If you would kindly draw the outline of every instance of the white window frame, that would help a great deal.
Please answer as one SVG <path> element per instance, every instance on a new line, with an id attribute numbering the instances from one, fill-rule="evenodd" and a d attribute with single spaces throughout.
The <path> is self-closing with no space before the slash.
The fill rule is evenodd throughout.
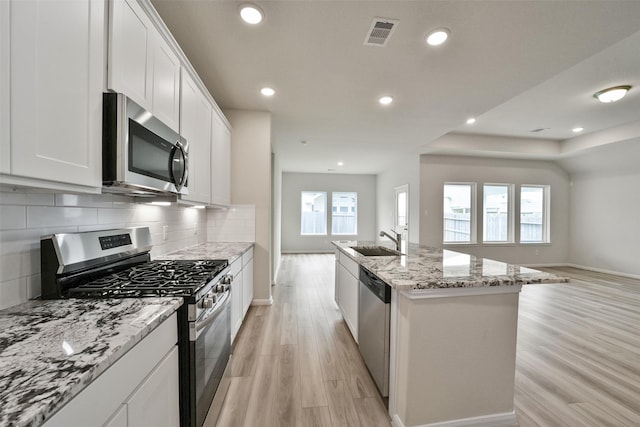
<path id="1" fill-rule="evenodd" d="M 358 193 L 355 191 L 336 191 L 331 193 L 331 236 L 354 236 L 358 234 Z M 335 194 L 353 194 L 355 197 L 355 209 L 354 213 L 355 221 L 355 231 L 352 233 L 334 233 L 333 227 L 334 223 L 334 216 L 342 212 L 334 212 L 334 208 L 333 199 Z"/>
<path id="2" fill-rule="evenodd" d="M 491 183 L 487 182 L 482 184 L 482 207 L 478 210 L 481 212 L 482 220 L 482 243 L 486 245 L 511 245 L 515 243 L 514 223 L 515 213 L 514 206 L 515 208 L 514 197 L 514 184 L 506 183 Z M 498 187 L 507 187 L 507 207 L 508 211 L 507 220 L 507 240 L 486 240 L 486 219 L 485 214 L 486 192 L 486 188 L 491 186 Z"/>
<path id="3" fill-rule="evenodd" d="M 443 244 L 450 245 L 473 245 L 477 244 L 477 183 L 473 182 L 444 182 L 442 186 L 442 198 L 441 196 L 443 210 L 441 219 L 442 221 L 442 234 Z M 445 240 L 445 235 L 446 231 L 444 227 L 444 188 L 448 185 L 452 185 L 469 186 L 470 188 L 470 229 L 470 237 L 469 241 L 449 241 Z"/>
<path id="4" fill-rule="evenodd" d="M 518 215 L 519 239 L 519 243 L 524 245 L 541 244 L 547 244 L 551 243 L 550 238 L 550 185 L 530 184 L 522 184 L 520 187 L 520 205 Z M 522 203 L 522 188 L 540 188 L 543 190 L 542 211 L 542 240 L 538 241 L 522 241 L 521 230 L 522 225 L 521 221 Z"/>
<path id="5" fill-rule="evenodd" d="M 328 192 L 324 191 L 303 190 L 300 194 L 300 201 L 299 205 L 300 209 L 300 236 L 326 236 L 328 231 L 327 216 L 327 211 L 329 206 L 328 199 Z M 324 214 L 324 233 L 305 233 L 303 227 L 303 199 L 305 193 L 314 193 L 318 194 L 320 193 L 324 194 L 325 198 Z"/>

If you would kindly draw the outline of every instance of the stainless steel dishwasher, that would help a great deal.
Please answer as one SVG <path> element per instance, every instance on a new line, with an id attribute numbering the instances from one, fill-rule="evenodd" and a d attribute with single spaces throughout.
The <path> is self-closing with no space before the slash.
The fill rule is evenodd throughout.
<path id="1" fill-rule="evenodd" d="M 379 278 L 364 268 L 360 267 L 359 297 L 360 301 L 358 317 L 358 336 L 360 352 L 370 373 L 383 397 L 389 396 L 389 382 L 390 310 L 391 288 Z"/>

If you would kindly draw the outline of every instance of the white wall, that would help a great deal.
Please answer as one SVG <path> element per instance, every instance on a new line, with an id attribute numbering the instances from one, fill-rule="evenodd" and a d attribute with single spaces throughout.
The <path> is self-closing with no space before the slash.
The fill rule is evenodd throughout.
<path id="1" fill-rule="evenodd" d="M 419 243 L 420 229 L 420 156 L 417 154 L 411 154 L 402 159 L 392 167 L 382 172 L 377 175 L 377 231 L 384 230 L 388 232 L 394 227 L 395 203 L 395 188 L 408 183 L 409 189 L 409 230 L 408 241 L 415 243 Z"/>
<path id="2" fill-rule="evenodd" d="M 376 175 L 366 175 L 297 173 L 290 173 L 284 172 L 282 178 L 282 237 L 281 244 L 283 253 L 309 253 L 332 252 L 335 248 L 329 243 L 333 240 L 352 240 L 375 241 L 376 237 Z M 331 235 L 330 206 L 327 207 L 327 236 L 300 236 L 301 218 L 301 191 L 326 191 L 329 205 L 332 192 L 350 191 L 358 193 L 357 220 L 357 236 Z"/>
<path id="3" fill-rule="evenodd" d="M 48 234 L 97 230 L 123 227 L 148 226 L 152 234 L 153 244 L 152 256 L 154 256 L 204 242 L 207 237 L 207 215 L 205 211 L 181 206 L 160 207 L 136 202 L 131 198 L 112 195 L 77 195 L 10 191 L 0 193 L 0 309 L 21 303 L 40 295 L 40 237 Z M 163 239 L 163 226 L 168 226 L 167 240 Z"/>
<path id="4" fill-rule="evenodd" d="M 536 265 L 567 264 L 569 252 L 569 175 L 553 162 L 427 155 L 422 155 L 421 159 L 420 210 L 421 216 L 420 243 L 428 246 L 443 247 L 443 183 L 448 182 L 476 182 L 478 186 L 478 197 L 481 198 L 481 191 L 483 183 L 509 183 L 519 185 L 527 184 L 550 185 L 550 244 L 531 244 L 485 245 L 447 245 L 446 248 L 515 264 Z M 481 217 L 478 216 L 479 243 L 481 240 Z M 516 193 L 516 207 L 519 199 Z"/>
<path id="5" fill-rule="evenodd" d="M 571 192 L 571 241 L 570 262 L 578 266 L 609 272 L 626 274 L 640 277 L 640 173 L 612 176 L 573 176 Z"/>
<path id="6" fill-rule="evenodd" d="M 272 198 L 271 193 L 271 114 L 267 112 L 240 110 L 226 110 L 225 114 L 232 126 L 231 141 L 231 197 L 233 205 L 255 205 L 254 286 L 254 303 L 271 303 L 271 202 Z"/>
<path id="7" fill-rule="evenodd" d="M 282 223 L 282 171 L 277 154 L 272 154 L 273 181 L 272 184 L 273 197 L 272 204 L 273 211 L 272 218 L 272 275 L 272 283 L 275 285 L 281 260 L 281 245 Z"/>

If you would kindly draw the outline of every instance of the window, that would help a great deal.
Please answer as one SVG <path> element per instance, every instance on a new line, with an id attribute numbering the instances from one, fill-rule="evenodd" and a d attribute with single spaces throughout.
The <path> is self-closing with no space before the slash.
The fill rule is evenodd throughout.
<path id="1" fill-rule="evenodd" d="M 548 186 L 544 186 L 522 185 L 520 193 L 520 243 L 543 243 L 549 241 L 548 228 Z"/>
<path id="2" fill-rule="evenodd" d="M 474 213 L 472 207 L 474 206 L 475 184 L 469 183 L 444 183 L 444 189 L 443 212 L 443 239 L 444 243 L 473 243 L 475 234 Z"/>
<path id="3" fill-rule="evenodd" d="M 301 194 L 301 235 L 327 235 L 327 219 L 326 212 L 327 196 L 326 192 L 313 192 L 303 191 Z"/>
<path id="4" fill-rule="evenodd" d="M 404 231 L 405 237 L 409 238 L 408 237 L 408 221 L 409 207 L 408 184 L 407 184 L 394 188 L 395 194 L 395 214 L 394 229 L 398 232 Z"/>
<path id="5" fill-rule="evenodd" d="M 357 235 L 357 192 L 334 192 L 332 195 L 332 235 Z"/>
<path id="6" fill-rule="evenodd" d="M 512 223 L 511 217 L 512 215 L 511 200 L 512 186 L 508 184 L 489 184 L 484 185 L 483 198 L 483 242 L 513 242 Z"/>

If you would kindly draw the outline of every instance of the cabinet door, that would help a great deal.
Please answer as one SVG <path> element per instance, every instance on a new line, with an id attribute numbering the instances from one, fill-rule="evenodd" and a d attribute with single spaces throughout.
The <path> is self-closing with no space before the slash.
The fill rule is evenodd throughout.
<path id="1" fill-rule="evenodd" d="M 218 117 L 214 112 L 213 117 L 212 147 L 211 168 L 212 172 L 211 179 L 211 203 L 218 205 L 230 205 L 230 194 L 231 135 L 229 129 L 220 117 Z"/>
<path id="2" fill-rule="evenodd" d="M 243 282 L 243 308 L 242 312 L 243 318 L 251 304 L 253 297 L 253 259 L 252 257 L 243 268 Z"/>
<path id="3" fill-rule="evenodd" d="M 188 144 L 189 154 L 189 173 L 188 186 L 189 194 L 182 197 L 182 199 L 209 205 L 211 193 L 210 187 L 211 183 L 210 151 L 211 147 L 211 106 L 191 77 L 185 71 L 181 78 L 181 117 L 180 134 L 185 137 Z"/>
<path id="4" fill-rule="evenodd" d="M 180 72 L 181 66 L 179 58 L 161 36 L 159 32 L 155 31 L 152 38 L 152 106 L 151 110 L 155 116 L 168 126 L 177 132 L 179 131 L 180 81 Z"/>
<path id="5" fill-rule="evenodd" d="M 11 148 L 10 170 L 12 175 L 97 187 L 101 187 L 102 96 L 104 80 L 105 2 L 101 0 L 85 1 L 15 1 L 10 3 L 10 28 Z"/>
<path id="6" fill-rule="evenodd" d="M 130 397 L 127 402 L 127 408 L 129 425 L 137 427 L 153 427 L 160 426 L 179 427 L 179 392 L 178 369 L 178 350 L 176 345 L 149 375 Z"/>
<path id="7" fill-rule="evenodd" d="M 355 341 L 358 342 L 358 306 L 359 294 L 358 285 L 359 287 L 358 279 L 351 274 L 343 264 L 339 263 L 337 265 L 338 270 L 337 275 L 338 280 L 336 293 L 338 293 L 338 304 L 341 310 L 344 319 Z"/>
<path id="8" fill-rule="evenodd" d="M 242 324 L 243 318 L 243 273 L 241 269 L 241 260 L 239 259 L 232 264 L 230 273 L 233 275 L 233 280 L 231 286 L 231 310 L 232 342 Z"/>
<path id="9" fill-rule="evenodd" d="M 152 81 L 150 77 L 152 68 L 152 52 L 150 48 L 156 30 L 145 12 L 135 0 L 110 0 L 109 62 L 108 87 L 117 92 L 123 93 L 147 110 L 152 112 Z"/>

